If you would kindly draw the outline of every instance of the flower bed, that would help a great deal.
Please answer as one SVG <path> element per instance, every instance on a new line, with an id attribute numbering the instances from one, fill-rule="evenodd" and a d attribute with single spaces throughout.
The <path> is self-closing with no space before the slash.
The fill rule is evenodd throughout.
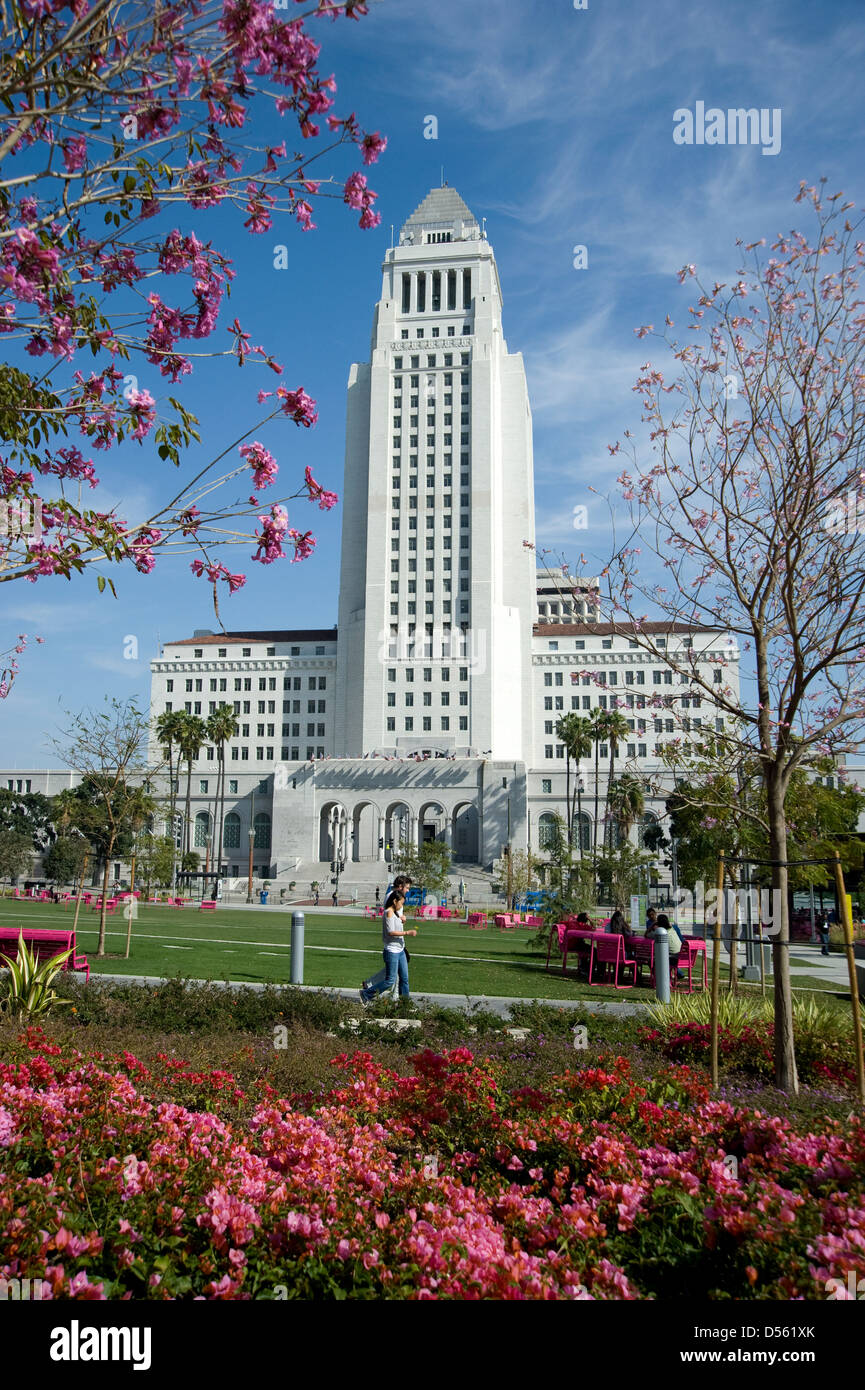
<path id="1" fill-rule="evenodd" d="M 787 1121 L 710 1099 L 705 1084 L 681 1066 L 637 1085 L 621 1056 L 554 1078 L 546 1087 L 504 1092 L 496 1063 L 476 1061 L 466 1048 L 418 1054 L 410 1077 L 382 1068 L 366 1052 L 335 1058 L 335 1083 L 328 1093 L 281 1098 L 263 1081 L 249 1122 L 238 1122 L 237 1107 L 249 1100 L 226 1071 L 192 1071 L 177 1058 L 147 1068 L 129 1052 L 109 1061 L 55 1045 L 36 1029 L 28 1032 L 26 1059 L 0 1065 L 0 1277 L 43 1278 L 44 1296 L 56 1298 L 274 1298 L 626 1299 L 659 1297 L 826 1298 L 825 1281 L 865 1272 L 865 1131 L 859 1119 L 823 1123 L 820 1134 L 799 1135 Z"/>

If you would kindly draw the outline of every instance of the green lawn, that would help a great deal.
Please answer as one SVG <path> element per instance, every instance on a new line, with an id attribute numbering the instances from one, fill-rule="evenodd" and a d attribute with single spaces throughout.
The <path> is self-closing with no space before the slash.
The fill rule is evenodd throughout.
<path id="1" fill-rule="evenodd" d="M 78 930 L 79 948 L 88 956 L 91 972 L 233 980 L 239 982 L 289 983 L 291 914 L 265 907 L 245 911 L 226 908 L 204 913 L 193 907 L 177 910 L 144 904 L 133 924 L 132 956 L 125 960 L 126 921 L 118 914 L 107 917 L 106 957 L 96 957 L 98 915 L 82 906 Z M 573 977 L 563 978 L 559 968 L 544 972 L 544 955 L 528 950 L 529 931 L 503 933 L 492 927 L 481 933 L 451 922 L 421 921 L 418 937 L 410 940 L 410 984 L 415 993 L 490 995 L 545 999 L 652 1000 L 655 992 L 646 988 L 615 990 L 609 986 L 589 986 Z M 305 909 L 305 984 L 354 988 L 381 966 L 379 924 L 354 914 L 337 915 Z M 47 903 L 0 899 L 0 926 L 35 925 L 58 929 L 71 924 L 75 909 Z M 797 989 L 826 989 L 825 981 L 797 978 Z M 722 980 L 728 975 L 726 963 L 722 963 Z"/>
<path id="2" fill-rule="evenodd" d="M 222 908 L 203 914 L 197 907 L 174 910 L 144 904 L 133 926 L 133 944 L 129 961 L 124 958 L 127 921 L 117 914 L 107 918 L 106 958 L 96 958 L 98 914 L 81 908 L 78 932 L 79 949 L 87 955 L 92 972 L 160 976 L 181 974 L 192 978 L 289 983 L 291 914 L 263 907 L 250 912 Z M 533 932 L 503 932 L 491 927 L 480 933 L 450 922 L 421 921 L 417 938 L 410 939 L 410 979 L 413 992 L 552 998 L 651 999 L 655 994 L 646 987 L 624 991 L 601 986 L 590 987 L 556 971 L 544 972 L 544 955 L 530 952 L 526 945 Z M 353 987 L 381 967 L 381 943 L 379 923 L 358 916 L 327 914 L 305 909 L 305 984 Z M 59 929 L 72 922 L 73 910 L 51 903 L 0 900 L 0 926 L 36 925 Z"/>

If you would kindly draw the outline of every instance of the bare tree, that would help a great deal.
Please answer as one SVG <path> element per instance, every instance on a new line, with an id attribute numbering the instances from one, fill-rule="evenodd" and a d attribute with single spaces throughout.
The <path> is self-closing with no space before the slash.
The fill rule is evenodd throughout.
<path id="1" fill-rule="evenodd" d="M 776 1084 L 797 1091 L 789 963 L 787 795 L 794 772 L 819 756 L 837 756 L 854 748 L 865 717 L 865 687 L 860 666 L 865 656 L 865 474 L 863 470 L 864 320 L 859 284 L 865 246 L 848 214 L 853 204 L 801 185 L 796 201 L 809 200 L 817 223 L 812 241 L 796 231 L 778 236 L 766 258 L 761 240 L 742 249 L 749 266 L 737 271 L 735 283 L 703 287 L 693 264 L 679 271 L 679 281 L 699 290 L 685 344 L 674 338 L 670 317 L 661 338 L 678 364 L 672 383 L 649 361 L 637 383 L 655 460 L 639 463 L 637 441 L 626 431 L 630 464 L 617 479 L 630 511 L 631 536 L 616 548 L 606 579 L 610 613 L 625 611 L 629 636 L 686 679 L 689 691 L 708 696 L 725 722 L 717 737 L 718 758 L 726 765 L 757 764 L 765 789 L 772 878 L 782 916 L 773 940 Z M 739 641 L 748 666 L 740 693 L 726 680 L 724 656 L 708 662 L 695 645 L 661 645 L 641 630 L 643 600 L 670 622 L 728 634 Z"/>
<path id="2" fill-rule="evenodd" d="M 142 780 L 146 770 L 145 758 L 148 739 L 148 723 L 133 701 L 122 702 L 107 698 L 105 711 L 88 710 L 71 717 L 71 724 L 65 739 L 52 741 L 58 755 L 66 765 L 81 773 L 95 793 L 104 816 L 105 846 L 102 897 L 97 955 L 105 956 L 106 914 L 110 861 L 120 837 L 127 828 L 131 815 L 140 813 L 142 804 Z"/>

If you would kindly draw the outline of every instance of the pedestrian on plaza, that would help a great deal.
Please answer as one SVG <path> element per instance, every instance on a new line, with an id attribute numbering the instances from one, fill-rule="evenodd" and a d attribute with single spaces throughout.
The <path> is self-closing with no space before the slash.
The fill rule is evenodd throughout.
<path id="1" fill-rule="evenodd" d="M 817 914 L 816 921 L 816 928 L 821 941 L 821 956 L 829 956 L 829 924 L 823 912 Z"/>
<path id="2" fill-rule="evenodd" d="M 337 908 L 338 904 L 338 892 L 335 887 L 332 894 L 332 906 Z"/>
<path id="3" fill-rule="evenodd" d="M 380 886 L 376 884 L 375 893 L 375 905 L 378 910 L 381 906 L 381 893 Z"/>
<path id="4" fill-rule="evenodd" d="M 412 884 L 412 878 L 407 875 L 398 875 L 392 884 L 388 886 L 385 897 L 384 912 L 385 914 L 393 901 L 394 894 L 398 892 L 405 896 Z M 369 991 L 383 984 L 386 979 L 386 969 L 382 969 L 372 978 L 363 982 L 363 989 Z M 404 923 L 404 906 L 400 912 Z M 386 966 L 387 960 L 386 954 L 383 950 L 383 956 Z"/>
<path id="5" fill-rule="evenodd" d="M 409 1000 L 410 996 L 407 953 L 405 947 L 405 936 L 417 936 L 417 929 L 405 929 L 402 915 L 405 899 L 404 892 L 395 890 L 383 914 L 382 929 L 383 953 L 386 967 L 384 979 L 378 983 L 372 982 L 369 987 L 362 987 L 358 994 L 365 1007 L 379 994 L 393 988 L 395 981 L 399 978 L 399 994 L 402 999 Z"/>
<path id="6" fill-rule="evenodd" d="M 464 901 L 464 897 L 465 887 L 464 883 L 462 879 L 460 879 L 458 887 L 459 899 L 459 904 L 462 908 Z"/>

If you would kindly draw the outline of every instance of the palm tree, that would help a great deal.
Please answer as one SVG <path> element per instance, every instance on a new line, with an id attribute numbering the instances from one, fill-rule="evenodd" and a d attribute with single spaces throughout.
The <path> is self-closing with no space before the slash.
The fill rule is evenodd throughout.
<path id="1" fill-rule="evenodd" d="M 582 794 L 581 765 L 583 760 L 590 757 L 594 741 L 593 737 L 591 721 L 583 717 L 576 717 L 570 737 L 570 751 L 576 765 L 575 788 L 575 797 L 577 805 L 578 840 L 581 860 L 583 855 L 582 836 L 582 807 L 581 802 Z"/>
<path id="2" fill-rule="evenodd" d="M 609 788 L 609 804 L 624 839 L 626 840 L 633 825 L 643 817 L 645 802 L 643 786 L 639 779 L 631 774 L 626 773 L 618 778 Z"/>
<path id="3" fill-rule="evenodd" d="M 217 750 L 217 795 L 216 802 L 219 828 L 216 864 L 216 878 L 220 878 L 223 847 L 224 807 L 225 791 L 225 744 L 238 733 L 239 726 L 233 706 L 223 703 L 208 718 L 206 726 L 207 737 L 215 743 Z"/>
<path id="4" fill-rule="evenodd" d="M 599 756 L 600 744 L 606 740 L 607 711 L 599 709 L 593 709 L 590 714 L 588 721 L 594 750 L 594 819 L 592 839 L 593 865 L 593 873 L 597 873 L 597 836 L 599 792 Z"/>
<path id="5" fill-rule="evenodd" d="M 618 710 L 612 709 L 607 712 L 605 724 L 605 733 L 610 747 L 610 760 L 605 802 L 605 843 L 607 836 L 607 824 L 609 809 L 610 792 L 614 782 L 614 775 L 615 761 L 618 754 L 620 740 L 626 739 L 629 732 L 628 720 Z M 612 848 L 612 823 L 609 827 L 610 848 Z"/>
<path id="6" fill-rule="evenodd" d="M 193 763 L 197 760 L 206 737 L 206 727 L 202 718 L 185 712 L 181 714 L 182 724 L 178 740 L 179 752 L 178 766 L 184 761 L 187 763 L 186 805 L 186 813 L 184 843 L 184 852 L 186 856 L 190 853 L 191 784 Z"/>
<path id="7" fill-rule="evenodd" d="M 556 723 L 555 732 L 557 737 L 564 746 L 566 758 L 566 808 L 568 839 L 571 844 L 573 819 L 570 790 L 570 768 L 572 756 L 572 743 L 575 730 L 575 724 L 579 722 L 579 716 L 573 712 L 560 716 Z"/>
<path id="8" fill-rule="evenodd" d="M 161 744 L 169 766 L 169 779 L 170 835 L 173 848 L 172 853 L 172 868 L 175 845 L 175 824 L 177 789 L 180 761 L 179 746 L 186 716 L 182 711 L 166 711 L 157 717 L 155 726 L 156 734 Z M 177 779 L 175 775 L 174 753 L 176 747 L 178 751 Z"/>

